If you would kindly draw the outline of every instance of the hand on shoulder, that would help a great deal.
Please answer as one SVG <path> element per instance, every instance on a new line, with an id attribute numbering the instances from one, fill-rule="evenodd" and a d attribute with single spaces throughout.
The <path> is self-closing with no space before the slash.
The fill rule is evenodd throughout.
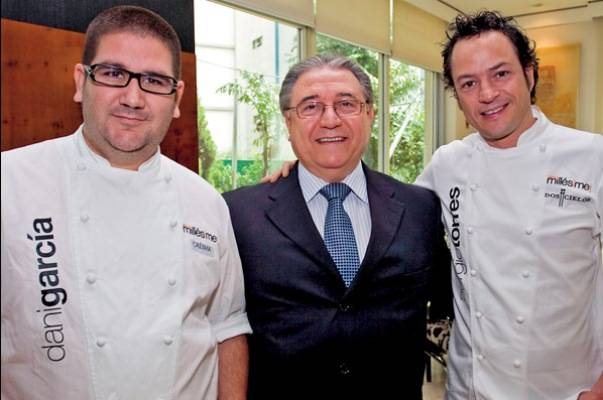
<path id="1" fill-rule="evenodd" d="M 260 183 L 275 183 L 279 178 L 287 178 L 296 161 L 294 160 L 292 161 L 286 161 L 282 164 L 281 168 L 272 173 L 267 175 L 261 179 Z"/>

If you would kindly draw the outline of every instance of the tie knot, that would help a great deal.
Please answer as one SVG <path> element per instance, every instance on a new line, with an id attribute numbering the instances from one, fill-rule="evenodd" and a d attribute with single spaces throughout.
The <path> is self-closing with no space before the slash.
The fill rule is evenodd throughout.
<path id="1" fill-rule="evenodd" d="M 338 198 L 342 201 L 346 198 L 349 193 L 350 193 L 351 189 L 347 184 L 340 182 L 331 183 L 323 187 L 319 192 L 329 201 L 333 199 Z"/>

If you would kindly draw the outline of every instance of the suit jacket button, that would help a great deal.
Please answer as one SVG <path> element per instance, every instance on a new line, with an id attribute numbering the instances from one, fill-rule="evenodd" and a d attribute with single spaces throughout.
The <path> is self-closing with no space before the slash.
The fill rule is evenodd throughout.
<path id="1" fill-rule="evenodd" d="M 351 372 L 351 371 L 347 363 L 343 362 L 340 362 L 338 368 L 339 366 L 339 370 L 340 374 L 346 376 L 350 374 Z"/>
<path id="2" fill-rule="evenodd" d="M 339 305 L 339 307 L 342 312 L 346 312 L 350 311 L 351 307 L 350 305 L 346 303 L 343 303 Z"/>

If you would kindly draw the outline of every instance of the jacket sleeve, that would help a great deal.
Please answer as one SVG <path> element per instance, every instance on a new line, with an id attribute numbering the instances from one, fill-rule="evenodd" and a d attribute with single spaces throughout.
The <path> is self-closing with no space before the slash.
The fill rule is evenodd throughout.
<path id="1" fill-rule="evenodd" d="M 429 297 L 430 305 L 428 318 L 432 321 L 440 319 L 453 318 L 452 284 L 451 286 L 452 272 L 451 255 L 445 239 L 445 233 L 441 218 L 438 224 L 437 234 L 433 244 L 434 248 L 434 264 L 432 267 L 432 274 L 430 284 Z M 441 210 L 438 200 L 437 214 L 439 219 L 441 214 Z"/>

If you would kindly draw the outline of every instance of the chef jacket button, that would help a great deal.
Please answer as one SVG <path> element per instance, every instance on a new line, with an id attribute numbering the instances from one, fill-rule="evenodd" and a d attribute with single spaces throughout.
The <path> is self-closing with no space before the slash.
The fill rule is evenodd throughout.
<path id="1" fill-rule="evenodd" d="M 532 234 L 534 230 L 533 229 L 532 227 L 526 227 L 525 230 L 525 234 L 530 235 Z"/>
<path id="2" fill-rule="evenodd" d="M 471 269 L 470 271 L 470 275 L 472 276 L 476 276 L 477 275 L 477 271 L 475 269 Z"/>
<path id="3" fill-rule="evenodd" d="M 96 341 L 97 346 L 101 348 L 105 346 L 106 344 L 106 339 L 102 337 L 98 337 Z"/>
<path id="4" fill-rule="evenodd" d="M 533 184 L 535 185 L 531 185 L 533 186 L 531 187 L 534 192 L 538 192 L 540 190 L 540 186 L 536 184 Z"/>
<path id="5" fill-rule="evenodd" d="M 513 361 L 513 366 L 516 368 L 520 368 L 521 366 L 521 361 L 516 359 L 516 360 Z"/>
<path id="6" fill-rule="evenodd" d="M 476 311 L 476 318 L 480 319 L 483 315 L 482 312 L 478 311 L 477 313 Z"/>
<path id="7" fill-rule="evenodd" d="M 84 163 L 80 163 L 77 165 L 77 169 L 80 171 L 85 171 L 87 168 L 85 164 Z"/>
<path id="8" fill-rule="evenodd" d="M 171 228 L 175 228 L 177 226 L 178 222 L 176 220 L 172 220 L 171 222 L 170 220 L 170 226 Z"/>
<path id="9" fill-rule="evenodd" d="M 83 222 L 86 223 L 89 219 L 89 215 L 84 213 L 80 215 L 80 219 L 82 223 Z"/>
<path id="10" fill-rule="evenodd" d="M 88 274 L 86 278 L 87 283 L 91 285 L 95 283 L 97 278 L 96 277 L 94 274 Z"/>
<path id="11" fill-rule="evenodd" d="M 471 226 L 470 225 L 467 229 L 467 233 L 469 234 L 473 234 L 474 230 L 475 229 Z"/>
<path id="12" fill-rule="evenodd" d="M 520 324 L 522 324 L 525 320 L 526 319 L 522 316 L 517 316 L 516 318 L 516 322 Z"/>
<path id="13" fill-rule="evenodd" d="M 169 278 L 168 280 L 168 284 L 171 286 L 175 286 L 176 284 L 176 279 L 174 278 Z"/>
<path id="14" fill-rule="evenodd" d="M 472 191 L 476 191 L 477 189 L 477 184 L 473 183 L 470 186 L 470 190 Z"/>
<path id="15" fill-rule="evenodd" d="M 525 269 L 522 273 L 522 277 L 524 278 L 528 278 L 530 276 L 530 272 L 526 270 Z"/>
<path id="16" fill-rule="evenodd" d="M 541 144 L 540 146 L 539 144 L 539 150 L 542 154 L 543 153 L 546 151 L 546 146 L 545 144 Z"/>
<path id="17" fill-rule="evenodd" d="M 477 357 L 481 362 L 482 359 L 483 361 L 485 357 L 484 356 L 484 355 L 480 353 Z"/>
<path id="18" fill-rule="evenodd" d="M 172 336 L 166 335 L 163 339 L 164 344 L 168 346 L 172 344 L 174 340 Z"/>
<path id="19" fill-rule="evenodd" d="M 165 182 L 168 183 L 172 180 L 172 176 L 170 175 L 166 175 L 164 178 Z"/>

